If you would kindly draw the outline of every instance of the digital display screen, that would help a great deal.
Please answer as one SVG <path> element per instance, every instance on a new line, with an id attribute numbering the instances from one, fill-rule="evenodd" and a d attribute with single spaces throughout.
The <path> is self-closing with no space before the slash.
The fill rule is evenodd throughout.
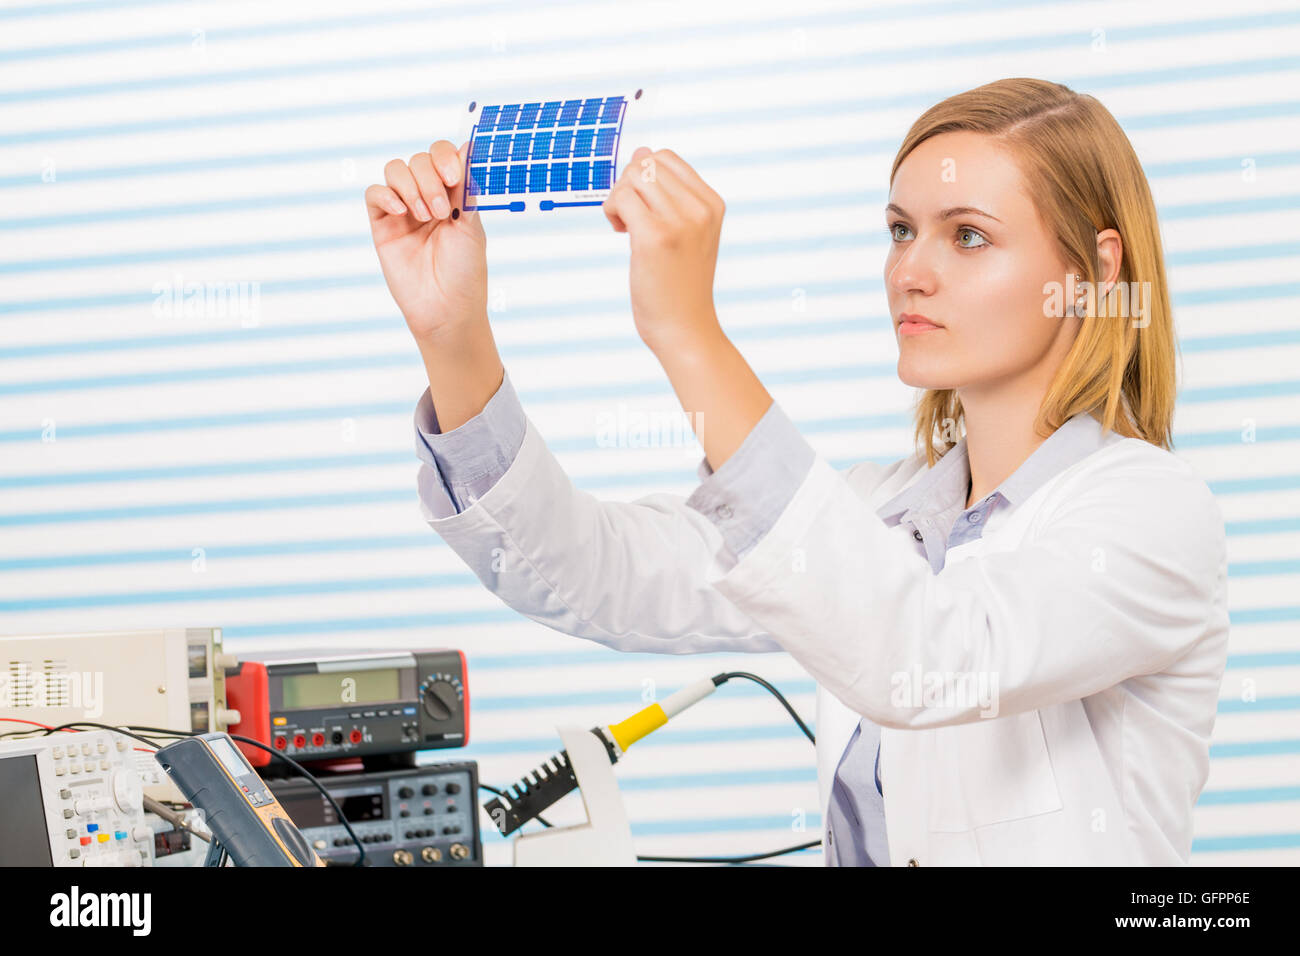
<path id="1" fill-rule="evenodd" d="M 36 755 L 24 755 L 0 759 L 0 866 L 52 866 L 52 860 L 42 795 L 39 783 L 37 760 Z"/>
<path id="2" fill-rule="evenodd" d="M 399 669 L 340 671 L 314 674 L 288 675 L 281 678 L 282 707 L 288 709 L 324 708 L 396 701 L 400 699 Z"/>
<path id="3" fill-rule="evenodd" d="M 226 737 L 216 737 L 207 741 L 213 751 L 221 762 L 234 778 L 238 778 L 247 775 L 252 772 L 251 768 L 244 760 L 232 743 Z"/>
<path id="4" fill-rule="evenodd" d="M 333 808 L 318 791 L 313 790 L 289 796 L 277 791 L 276 796 L 284 809 L 300 829 L 334 825 L 339 822 Z M 348 822 L 358 822 L 384 819 L 384 793 L 379 787 L 362 791 L 336 792 L 331 789 L 331 793 L 343 812 Z"/>

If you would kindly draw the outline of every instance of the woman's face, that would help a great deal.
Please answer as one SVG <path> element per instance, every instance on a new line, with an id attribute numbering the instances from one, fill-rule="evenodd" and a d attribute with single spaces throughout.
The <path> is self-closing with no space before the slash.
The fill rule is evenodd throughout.
<path id="1" fill-rule="evenodd" d="M 900 351 L 898 375 L 906 385 L 932 389 L 955 388 L 966 405 L 973 396 L 1014 382 L 1041 393 L 1077 333 L 1081 321 L 1068 313 L 1066 319 L 1045 316 L 1045 282 L 1065 283 L 1068 269 L 1023 188 L 1020 172 L 1011 155 L 984 134 L 962 131 L 941 134 L 924 142 L 905 159 L 895 175 L 885 215 L 890 241 L 884 274 L 891 315 Z M 913 333 L 902 324 L 906 313 L 918 314 L 940 326 Z"/>

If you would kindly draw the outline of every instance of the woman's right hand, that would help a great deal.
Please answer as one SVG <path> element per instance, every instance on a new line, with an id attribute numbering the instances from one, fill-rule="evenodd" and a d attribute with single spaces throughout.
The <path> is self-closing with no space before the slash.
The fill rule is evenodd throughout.
<path id="1" fill-rule="evenodd" d="M 385 166 L 385 185 L 373 184 L 364 192 L 372 236 L 388 288 L 421 347 L 456 329 L 487 318 L 486 237 L 477 213 L 464 210 L 464 178 L 468 141 L 458 151 L 449 140 L 435 141 L 427 152 L 417 153 L 407 163 L 395 158 Z"/>

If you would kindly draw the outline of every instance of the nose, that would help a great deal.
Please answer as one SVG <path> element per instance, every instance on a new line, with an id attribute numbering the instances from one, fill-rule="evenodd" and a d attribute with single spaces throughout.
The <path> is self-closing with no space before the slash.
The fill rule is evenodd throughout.
<path id="1" fill-rule="evenodd" d="M 918 236 L 905 243 L 894 245 L 894 255 L 887 257 L 885 280 L 889 291 L 899 295 L 911 294 L 930 295 L 935 289 L 937 275 L 933 260 L 934 256 L 927 241 Z"/>

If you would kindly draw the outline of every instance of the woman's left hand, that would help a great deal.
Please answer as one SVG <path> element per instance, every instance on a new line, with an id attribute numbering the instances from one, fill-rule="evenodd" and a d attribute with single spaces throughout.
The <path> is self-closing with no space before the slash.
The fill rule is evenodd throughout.
<path id="1" fill-rule="evenodd" d="M 634 151 L 627 167 L 618 178 L 602 208 L 615 231 L 630 233 L 630 287 L 633 316 L 640 338 L 657 354 L 721 333 L 713 303 L 713 283 L 725 203 L 676 152 L 666 149 L 653 151 L 643 146 Z"/>

